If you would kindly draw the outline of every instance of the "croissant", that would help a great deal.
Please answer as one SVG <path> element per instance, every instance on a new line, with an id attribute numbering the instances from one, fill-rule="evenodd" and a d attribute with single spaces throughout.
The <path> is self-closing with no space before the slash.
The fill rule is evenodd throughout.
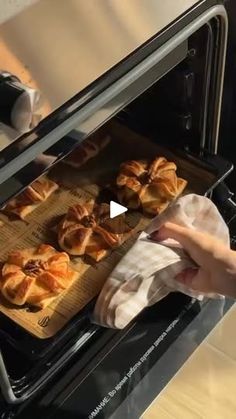
<path id="1" fill-rule="evenodd" d="M 104 203 L 99 205 L 87 206 L 78 204 L 70 208 L 59 226 L 58 237 L 58 242 L 61 248 L 71 255 L 79 256 L 88 255 L 98 262 L 100 260 L 107 255 L 110 249 L 120 245 L 122 238 L 122 234 L 118 234 L 113 231 L 110 225 L 108 227 L 107 220 L 109 219 L 110 211 L 109 205 Z"/>
<path id="2" fill-rule="evenodd" d="M 94 157 L 104 148 L 108 145 L 110 141 L 110 136 L 106 136 L 104 137 L 89 138 L 85 140 L 64 160 L 62 161 L 66 164 L 74 168 L 78 168 L 85 164 L 88 160 Z"/>
<path id="3" fill-rule="evenodd" d="M 175 198 L 182 193 L 187 184 L 185 180 L 177 177 L 176 172 L 177 168 L 175 163 L 167 161 L 164 157 L 157 157 L 150 164 L 147 160 L 137 161 L 129 161 L 122 164 L 120 168 L 120 172 L 116 180 L 118 200 L 124 205 L 131 209 L 137 209 L 142 208 L 143 212 L 148 214 L 155 215 L 159 213 L 166 208 L 169 203 Z"/>
<path id="4" fill-rule="evenodd" d="M 42 176 L 25 189 L 24 191 L 14 198 L 4 207 L 3 211 L 10 214 L 16 214 L 19 218 L 23 219 L 43 202 L 58 188 L 57 184 L 49 179 L 45 176 Z"/>
<path id="5" fill-rule="evenodd" d="M 9 254 L 7 262 L 3 265 L 1 275 L 1 291 L 5 298 L 13 304 L 21 306 L 27 303 L 40 308 L 44 308 L 71 285 L 72 281 L 75 277 L 75 273 L 69 266 L 70 259 L 66 253 L 57 251 L 52 247 L 48 245 L 41 245 L 38 247 L 15 251 Z"/>

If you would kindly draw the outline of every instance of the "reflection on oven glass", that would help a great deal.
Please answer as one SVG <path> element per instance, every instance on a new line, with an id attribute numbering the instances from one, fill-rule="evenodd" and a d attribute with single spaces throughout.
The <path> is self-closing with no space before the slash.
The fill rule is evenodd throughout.
<path id="1" fill-rule="evenodd" d="M 184 0 L 174 3 L 170 0 L 166 0 L 162 5 L 160 14 L 159 3 L 155 0 L 150 0 L 148 9 L 142 0 L 129 0 L 129 2 L 121 2 L 117 0 L 106 2 L 75 0 L 68 2 L 53 0 L 37 1 L 22 12 L 1 24 L 0 31 L 0 70 L 7 71 L 15 75 L 26 85 L 41 92 L 45 100 L 42 110 L 42 119 L 63 105 L 109 70 L 165 27 L 178 16 L 199 1 L 197 0 Z M 6 130 L 2 145 L 8 144 L 18 137 Z M 12 5 L 6 5 L 5 17 L 12 15 Z M 31 2 L 23 1 L 20 10 Z M 1 9 L 1 22 L 4 14 Z M 136 16 L 135 21 L 132 16 Z"/>

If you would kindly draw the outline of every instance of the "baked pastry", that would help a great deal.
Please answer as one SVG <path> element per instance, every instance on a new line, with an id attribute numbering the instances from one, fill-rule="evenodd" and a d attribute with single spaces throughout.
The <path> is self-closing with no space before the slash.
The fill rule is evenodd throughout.
<path id="1" fill-rule="evenodd" d="M 103 203 L 98 205 L 82 205 L 78 204 L 70 208 L 59 226 L 58 235 L 58 240 L 60 247 L 68 253 L 77 256 L 87 255 L 91 257 L 96 261 L 99 261 L 107 255 L 110 249 L 120 245 L 124 234 L 118 234 L 114 231 L 116 227 L 112 228 L 115 224 L 109 221 L 110 209 L 108 204 Z"/>
<path id="2" fill-rule="evenodd" d="M 83 165 L 90 159 L 96 156 L 103 149 L 108 145 L 110 141 L 110 136 L 107 136 L 103 137 L 89 138 L 83 141 L 82 144 L 77 147 L 63 162 L 68 165 L 74 168 L 79 168 Z"/>
<path id="3" fill-rule="evenodd" d="M 187 184 L 185 180 L 177 177 L 176 171 L 177 169 L 175 163 L 167 161 L 164 157 L 158 157 L 150 163 L 146 160 L 136 161 L 129 161 L 122 164 L 120 168 L 120 172 L 116 180 L 117 190 L 117 196 L 120 203 L 131 209 L 138 209 L 142 208 L 143 212 L 148 214 L 155 215 L 159 213 L 166 208 L 169 203 L 175 198 L 182 193 Z"/>
<path id="4" fill-rule="evenodd" d="M 49 179 L 45 176 L 42 176 L 25 189 L 24 191 L 17 196 L 11 200 L 9 202 L 3 209 L 3 211 L 9 214 L 13 214 L 18 216 L 19 218 L 23 219 L 43 202 L 46 201 L 49 196 L 58 188 L 57 184 Z"/>
<path id="5" fill-rule="evenodd" d="M 41 245 L 37 248 L 31 248 L 12 252 L 8 257 L 7 262 L 3 265 L 1 275 L 1 291 L 5 298 L 13 304 L 21 306 L 27 303 L 40 308 L 44 308 L 65 290 L 70 286 L 76 274 L 69 266 L 70 259 L 66 253 L 57 251 L 52 247 L 48 245 Z"/>

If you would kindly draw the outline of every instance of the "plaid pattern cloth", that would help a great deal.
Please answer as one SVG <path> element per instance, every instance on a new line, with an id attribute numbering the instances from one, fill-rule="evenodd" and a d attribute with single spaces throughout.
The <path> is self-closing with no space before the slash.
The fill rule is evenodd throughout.
<path id="1" fill-rule="evenodd" d="M 169 239 L 161 243 L 153 242 L 148 238 L 149 234 L 159 229 L 165 222 L 170 221 L 180 225 L 188 227 L 194 230 L 208 233 L 222 240 L 226 245 L 230 246 L 230 240 L 228 228 L 214 204 L 206 197 L 191 194 L 180 198 L 171 205 L 160 215 L 153 219 L 146 231 L 141 234 L 135 243 L 115 268 L 106 282 L 97 300 L 92 321 L 106 327 L 122 329 L 137 315 L 146 307 L 155 304 L 171 292 L 178 291 L 202 300 L 203 296 L 179 283 L 175 279 L 176 275 L 186 268 L 195 266 L 194 262 L 190 259 L 181 246 L 176 241 Z M 221 297 L 216 295 L 206 295 L 212 298 Z"/>

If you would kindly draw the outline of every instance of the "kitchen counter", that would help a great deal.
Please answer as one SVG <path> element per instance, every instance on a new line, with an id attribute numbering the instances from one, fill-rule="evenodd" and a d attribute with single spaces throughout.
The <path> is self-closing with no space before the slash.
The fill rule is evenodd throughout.
<path id="1" fill-rule="evenodd" d="M 236 306 L 235 303 L 227 314 L 193 354 L 167 386 L 143 415 L 141 419 L 153 419 L 158 417 L 160 419 L 203 419 L 211 417 L 215 419 L 230 419 L 236 416 L 236 400 L 235 396 L 236 382 Z"/>
<path id="2" fill-rule="evenodd" d="M 143 377 L 137 377 L 136 383 L 129 395 L 108 419 L 119 419 L 123 418 L 134 419 L 150 419 L 154 418 L 167 419 L 209 419 L 212 405 L 217 412 L 217 397 L 219 406 L 224 397 L 219 398 L 220 389 L 214 386 L 219 384 L 227 390 L 235 388 L 236 380 L 236 362 L 231 359 L 236 351 L 236 329 L 231 327 L 236 318 L 236 306 L 232 300 L 211 300 L 204 303 L 199 313 L 163 355 Z M 230 419 L 234 417 L 225 415 L 221 416 L 213 415 L 214 419 L 219 418 Z M 231 395 L 225 400 L 233 399 L 233 389 Z M 216 372 L 220 370 L 218 379 Z"/>

